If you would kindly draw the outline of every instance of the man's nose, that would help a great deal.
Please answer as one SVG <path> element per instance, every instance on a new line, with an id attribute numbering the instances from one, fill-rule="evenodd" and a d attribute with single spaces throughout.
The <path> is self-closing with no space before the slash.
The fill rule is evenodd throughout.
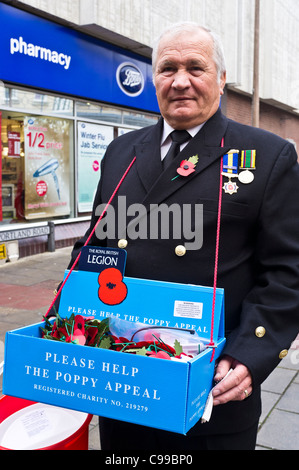
<path id="1" fill-rule="evenodd" d="M 187 71 L 177 71 L 177 73 L 175 74 L 172 86 L 173 87 L 180 90 L 188 88 L 191 84 L 190 83 L 189 75 Z"/>

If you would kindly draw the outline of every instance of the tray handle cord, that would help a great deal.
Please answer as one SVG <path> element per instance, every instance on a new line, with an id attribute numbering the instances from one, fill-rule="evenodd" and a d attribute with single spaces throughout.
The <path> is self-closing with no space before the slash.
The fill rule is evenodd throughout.
<path id="1" fill-rule="evenodd" d="M 211 327 L 211 334 L 210 343 L 206 346 L 213 348 L 212 354 L 210 362 L 211 363 L 213 362 L 215 354 L 215 344 L 213 340 L 214 328 L 214 324 L 215 304 L 216 298 L 217 278 L 218 272 L 219 250 L 220 235 L 221 219 L 222 199 L 223 171 L 223 156 L 221 160 L 220 173 L 219 201 L 218 204 L 217 229 L 216 240 L 215 263 L 214 271 L 213 294 L 212 312 Z M 201 418 L 201 423 L 205 423 L 209 422 L 212 414 L 213 406 L 213 391 L 217 383 L 211 390 L 208 396 L 205 406 L 203 414 Z M 224 137 L 221 142 L 221 147 L 224 148 Z M 231 369 L 226 376 L 221 380 L 224 380 L 232 371 Z"/>
<path id="2" fill-rule="evenodd" d="M 217 282 L 218 272 L 219 250 L 220 236 L 221 218 L 222 200 L 223 170 L 223 156 L 221 160 L 220 173 L 220 177 L 219 196 L 218 207 L 217 226 L 216 239 L 215 262 L 214 270 L 213 291 L 212 311 L 211 320 L 211 332 L 210 343 L 206 346 L 213 348 L 213 350 L 210 362 L 213 362 L 215 354 L 215 344 L 213 339 L 214 333 L 214 322 L 215 308 L 216 296 Z M 224 138 L 222 138 L 221 144 L 221 148 L 225 147 L 224 146 Z"/>
<path id="3" fill-rule="evenodd" d="M 104 216 L 106 212 L 108 207 L 111 203 L 118 191 L 123 182 L 136 160 L 136 156 L 135 156 L 126 170 L 113 192 L 98 220 L 86 241 L 83 247 L 87 246 L 100 222 Z M 62 291 L 62 290 L 74 269 L 77 264 L 79 260 L 81 255 L 81 251 L 80 251 L 68 274 L 65 279 L 61 285 L 50 306 L 45 316 L 48 317 L 55 303 Z"/>

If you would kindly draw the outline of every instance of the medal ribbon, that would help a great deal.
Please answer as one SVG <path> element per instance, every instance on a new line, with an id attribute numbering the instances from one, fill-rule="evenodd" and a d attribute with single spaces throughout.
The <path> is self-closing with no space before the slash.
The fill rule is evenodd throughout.
<path id="1" fill-rule="evenodd" d="M 238 173 L 238 153 L 236 153 L 232 151 L 227 154 L 226 153 L 223 157 L 223 171 L 227 176 L 232 175 L 237 175 Z"/>
<path id="2" fill-rule="evenodd" d="M 256 150 L 243 150 L 241 153 L 241 160 L 240 169 L 255 169 L 256 167 Z"/>

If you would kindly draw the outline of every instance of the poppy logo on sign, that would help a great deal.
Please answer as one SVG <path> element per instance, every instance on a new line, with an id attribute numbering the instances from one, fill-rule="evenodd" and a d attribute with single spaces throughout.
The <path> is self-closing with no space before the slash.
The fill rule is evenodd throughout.
<path id="1" fill-rule="evenodd" d="M 144 78 L 142 73 L 140 69 L 135 65 L 131 63 L 127 62 L 119 65 L 116 74 L 117 82 L 121 90 L 128 96 L 135 97 L 141 94 L 144 88 Z"/>

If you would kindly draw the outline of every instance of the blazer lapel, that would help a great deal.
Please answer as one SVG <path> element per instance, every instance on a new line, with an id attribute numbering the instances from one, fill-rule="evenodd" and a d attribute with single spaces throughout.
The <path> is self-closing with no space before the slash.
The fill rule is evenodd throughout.
<path id="1" fill-rule="evenodd" d="M 163 125 L 163 120 L 162 118 L 158 121 L 157 125 L 152 128 L 142 143 L 133 145 L 136 157 L 137 172 L 146 191 L 148 193 L 163 171 L 161 159 L 160 148 Z"/>
<path id="2" fill-rule="evenodd" d="M 221 147 L 221 141 L 225 134 L 227 128 L 228 122 L 227 118 L 223 116 L 219 109 L 216 114 L 211 118 L 165 171 L 162 171 L 162 164 L 160 174 L 153 185 L 149 190 L 142 204 L 148 207 L 151 204 L 160 204 L 168 197 L 203 171 L 228 151 L 231 148 L 227 146 Z M 174 180 L 171 180 L 178 175 L 176 171 L 182 160 L 187 159 L 197 154 L 199 159 L 194 173 L 186 177 L 180 176 Z"/>

